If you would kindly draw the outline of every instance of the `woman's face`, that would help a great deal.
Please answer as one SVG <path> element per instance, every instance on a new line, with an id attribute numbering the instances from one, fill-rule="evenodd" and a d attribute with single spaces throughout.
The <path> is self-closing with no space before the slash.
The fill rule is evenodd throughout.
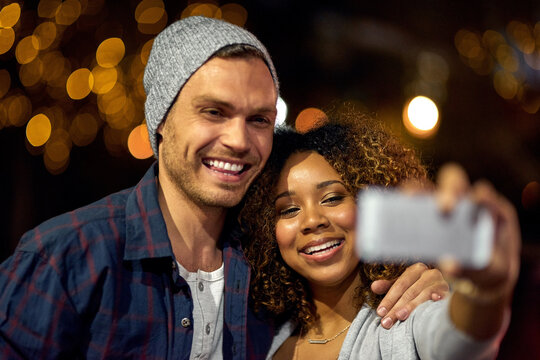
<path id="1" fill-rule="evenodd" d="M 277 219 L 276 226 L 276 235 L 277 243 L 284 261 L 293 269 L 308 280 L 311 285 L 330 286 L 340 285 L 354 273 L 359 261 L 354 251 L 356 206 L 354 197 L 347 191 L 339 175 L 334 169 L 322 156 L 315 152 L 304 152 L 291 155 L 281 173 L 277 184 L 275 206 Z"/>

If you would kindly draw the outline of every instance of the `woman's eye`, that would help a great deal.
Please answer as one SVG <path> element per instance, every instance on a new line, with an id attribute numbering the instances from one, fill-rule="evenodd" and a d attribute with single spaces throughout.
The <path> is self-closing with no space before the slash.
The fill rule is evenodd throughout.
<path id="1" fill-rule="evenodd" d="M 328 204 L 332 205 L 333 204 L 337 204 L 341 202 L 345 197 L 345 195 L 339 194 L 334 194 L 325 198 L 322 202 L 324 204 Z"/>
<path id="2" fill-rule="evenodd" d="M 299 210 L 299 208 L 297 207 L 290 207 L 280 210 L 278 210 L 278 216 L 281 217 L 291 217 L 295 215 Z"/>

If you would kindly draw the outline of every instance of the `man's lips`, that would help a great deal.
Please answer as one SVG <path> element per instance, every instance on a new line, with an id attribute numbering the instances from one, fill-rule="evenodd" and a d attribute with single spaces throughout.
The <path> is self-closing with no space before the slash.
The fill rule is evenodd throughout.
<path id="1" fill-rule="evenodd" d="M 248 170 L 251 166 L 251 165 L 243 162 L 233 161 L 228 160 L 214 159 L 207 158 L 202 161 L 205 166 L 210 169 L 216 171 L 226 174 L 235 175 L 239 175 Z"/>

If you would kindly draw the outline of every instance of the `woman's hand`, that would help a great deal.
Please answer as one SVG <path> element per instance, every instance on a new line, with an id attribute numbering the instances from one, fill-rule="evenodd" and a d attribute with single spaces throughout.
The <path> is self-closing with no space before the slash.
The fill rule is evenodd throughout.
<path id="1" fill-rule="evenodd" d="M 442 168 L 439 174 L 438 181 L 437 195 L 442 211 L 451 211 L 460 198 L 467 196 L 474 202 L 488 209 L 493 217 L 495 228 L 495 235 L 493 251 L 490 261 L 487 267 L 483 269 L 467 269 L 462 267 L 456 262 L 450 259 L 442 262 L 439 266 L 445 276 L 454 279 L 465 280 L 472 283 L 464 286 L 458 286 L 457 291 L 463 290 L 463 294 L 475 297 L 479 300 L 500 297 L 509 296 L 512 292 L 519 274 L 521 239 L 518 220 L 514 207 L 488 183 L 484 181 L 478 182 L 471 186 L 463 169 L 456 165 L 451 164 Z"/>
<path id="2" fill-rule="evenodd" d="M 401 276 L 393 280 L 378 280 L 373 282 L 371 286 L 372 291 L 377 294 L 386 294 L 377 309 L 377 314 L 382 318 L 381 323 L 384 328 L 389 329 L 398 320 L 405 320 L 414 309 L 423 302 L 430 300 L 436 301 L 445 297 L 449 291 L 449 286 L 438 269 L 429 269 L 424 263 L 417 263 L 408 267 Z"/>
<path id="3" fill-rule="evenodd" d="M 463 197 L 468 197 L 474 202 L 487 208 L 493 217 L 495 228 L 495 235 L 492 254 L 489 264 L 483 269 L 468 269 L 461 266 L 455 261 L 451 260 L 442 261 L 439 267 L 444 275 L 450 280 L 453 291 L 450 307 L 450 316 L 457 328 L 478 339 L 486 339 L 496 334 L 502 326 L 504 313 L 508 309 L 513 290 L 518 278 L 520 263 L 521 238 L 516 211 L 509 201 L 499 194 L 495 190 L 490 184 L 484 181 L 478 182 L 471 186 L 463 169 L 456 165 L 451 164 L 442 168 L 439 174 L 437 192 L 439 203 L 442 210 L 451 212 L 455 204 Z"/>

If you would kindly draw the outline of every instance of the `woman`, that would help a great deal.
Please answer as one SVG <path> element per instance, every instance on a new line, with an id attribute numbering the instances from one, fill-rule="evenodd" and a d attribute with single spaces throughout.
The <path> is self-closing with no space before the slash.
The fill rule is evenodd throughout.
<path id="1" fill-rule="evenodd" d="M 419 307 L 406 322 L 396 324 L 390 331 L 383 329 L 375 312 L 379 299 L 368 286 L 373 280 L 394 278 L 402 272 L 403 265 L 364 264 L 355 256 L 354 245 L 356 206 L 355 194 L 369 184 L 395 186 L 405 183 L 426 181 L 427 173 L 413 152 L 408 150 L 371 120 L 351 114 L 334 118 L 331 122 L 305 134 L 284 130 L 277 133 L 273 153 L 265 169 L 249 192 L 241 217 L 242 226 L 250 235 L 245 247 L 247 256 L 253 267 L 252 295 L 256 309 L 271 314 L 280 328 L 269 356 L 278 359 L 418 358 L 473 358 L 495 357 L 497 344 L 505 329 L 504 318 L 516 280 L 519 264 L 519 231 L 513 209 L 486 184 L 477 185 L 471 191 L 477 201 L 490 209 L 498 224 L 496 245 L 490 265 L 482 271 L 463 270 L 454 264 L 443 266 L 447 274 L 467 278 L 466 286 L 458 286 L 448 301 L 426 303 Z M 467 192 L 467 183 L 461 171 L 454 166 L 442 173 L 441 206 L 451 209 L 453 203 Z"/>

